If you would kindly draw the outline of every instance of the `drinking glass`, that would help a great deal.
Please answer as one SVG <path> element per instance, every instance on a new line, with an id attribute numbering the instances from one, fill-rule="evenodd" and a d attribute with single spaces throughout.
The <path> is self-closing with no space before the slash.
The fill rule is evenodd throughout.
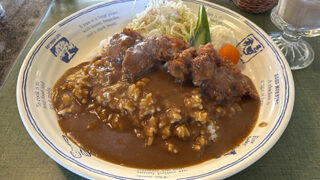
<path id="1" fill-rule="evenodd" d="M 274 24 L 284 32 L 275 32 L 270 34 L 271 37 L 281 50 L 285 56 L 292 70 L 301 69 L 306 67 L 310 65 L 314 59 L 314 52 L 310 44 L 301 38 L 302 36 L 307 37 L 314 37 L 320 35 L 320 0 L 279 0 L 278 5 L 274 7 L 271 13 L 271 19 Z"/>
<path id="2" fill-rule="evenodd" d="M 0 20 L 3 16 L 4 18 L 5 12 L 5 11 L 1 4 L 1 1 L 0 3 Z"/>

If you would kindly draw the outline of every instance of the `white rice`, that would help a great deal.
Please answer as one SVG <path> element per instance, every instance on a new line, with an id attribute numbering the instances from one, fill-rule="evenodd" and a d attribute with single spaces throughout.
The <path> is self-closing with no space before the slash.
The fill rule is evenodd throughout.
<path id="1" fill-rule="evenodd" d="M 210 141 L 212 141 L 217 137 L 216 130 L 214 124 L 210 123 L 207 127 L 208 132 L 211 134 L 209 138 Z"/>

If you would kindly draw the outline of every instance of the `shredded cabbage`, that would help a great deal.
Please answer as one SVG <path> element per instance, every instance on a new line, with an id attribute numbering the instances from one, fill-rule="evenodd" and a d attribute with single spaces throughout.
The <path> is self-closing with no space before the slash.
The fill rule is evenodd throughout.
<path id="1" fill-rule="evenodd" d="M 162 35 L 175 36 L 185 40 L 185 41 L 189 41 L 193 34 L 197 21 L 197 15 L 192 12 L 185 4 L 180 0 L 176 2 L 164 0 L 151 0 L 148 5 L 146 9 L 142 12 L 136 15 L 136 18 L 133 19 L 131 23 L 128 24 L 128 27 L 133 29 L 146 36 L 155 35 Z"/>

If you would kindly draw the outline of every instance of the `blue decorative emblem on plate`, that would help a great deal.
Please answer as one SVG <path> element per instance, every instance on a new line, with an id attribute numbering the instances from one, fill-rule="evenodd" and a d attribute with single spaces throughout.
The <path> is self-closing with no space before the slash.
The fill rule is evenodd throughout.
<path id="1" fill-rule="evenodd" d="M 62 135 L 62 137 L 69 147 L 71 148 L 70 153 L 74 158 L 81 158 L 82 156 L 83 155 L 89 157 L 91 157 L 91 154 L 85 151 L 80 148 L 79 149 L 78 151 L 76 147 L 75 149 L 71 144 L 68 139 L 65 135 Z"/>
<path id="2" fill-rule="evenodd" d="M 68 41 L 65 37 L 63 37 L 59 40 L 58 40 L 50 50 L 54 56 L 58 57 L 58 58 L 67 63 L 73 58 L 79 49 L 72 43 Z"/>
<path id="3" fill-rule="evenodd" d="M 264 48 L 263 44 L 252 34 L 250 34 L 238 43 L 237 47 L 240 48 L 241 54 L 240 59 L 243 63 L 247 63 L 248 62 L 254 57 L 260 53 Z"/>
<path id="4" fill-rule="evenodd" d="M 214 158 L 217 159 L 218 159 L 223 156 L 235 155 L 238 153 L 234 150 L 236 149 L 232 149 L 231 151 L 223 155 L 221 155 L 217 157 Z"/>
<path id="5" fill-rule="evenodd" d="M 231 155 L 236 155 L 237 154 L 235 150 L 236 149 L 232 149 L 231 151 L 225 154 L 224 155 L 224 156 Z"/>

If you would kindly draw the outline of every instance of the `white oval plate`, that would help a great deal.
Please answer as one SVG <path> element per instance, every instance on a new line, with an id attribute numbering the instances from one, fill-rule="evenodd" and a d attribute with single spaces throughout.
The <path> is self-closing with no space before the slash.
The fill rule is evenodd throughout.
<path id="1" fill-rule="evenodd" d="M 250 21 L 235 12 L 214 4 L 198 0 L 194 1 L 188 0 L 184 2 L 197 14 L 198 4 L 204 4 L 207 8 L 208 15 L 211 21 L 228 26 L 234 30 L 242 52 L 240 66 L 244 74 L 248 75 L 253 81 L 261 98 L 261 104 L 260 113 L 257 124 L 247 139 L 236 148 L 218 158 L 207 161 L 197 165 L 178 169 L 156 170 L 149 170 L 130 168 L 110 163 L 92 156 L 75 145 L 65 137 L 59 127 L 56 116 L 50 101 L 50 91 L 57 79 L 68 69 L 84 61 L 88 60 L 90 52 L 98 46 L 100 41 L 117 32 L 121 31 L 133 17 L 135 12 L 140 12 L 146 7 L 147 0 L 137 1 L 133 10 L 133 0 L 114 0 L 92 6 L 75 13 L 56 24 L 43 35 L 32 48 L 26 57 L 20 71 L 17 83 L 17 90 L 16 94 L 19 111 L 24 125 L 32 138 L 44 152 L 61 165 L 73 172 L 85 177 L 97 179 L 105 178 L 112 179 L 161 179 L 165 178 L 172 179 L 193 179 L 202 178 L 221 179 L 232 175 L 249 166 L 261 157 L 274 145 L 285 129 L 292 113 L 294 101 L 294 84 L 290 69 L 284 57 L 266 33 Z M 267 127 L 261 127 L 257 125 L 266 121 Z"/>

